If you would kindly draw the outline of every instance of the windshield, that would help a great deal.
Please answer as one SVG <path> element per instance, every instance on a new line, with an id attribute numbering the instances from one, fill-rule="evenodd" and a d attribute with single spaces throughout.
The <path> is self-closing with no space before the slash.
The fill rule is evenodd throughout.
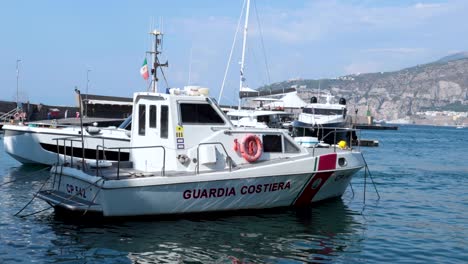
<path id="1" fill-rule="evenodd" d="M 328 109 L 310 108 L 304 108 L 303 111 L 303 113 L 306 113 L 320 115 L 341 115 L 343 114 L 343 110 L 333 109 Z"/>
<path id="2" fill-rule="evenodd" d="M 127 130 L 131 130 L 132 116 L 131 114 L 130 116 L 129 116 L 120 124 L 118 128 Z"/>

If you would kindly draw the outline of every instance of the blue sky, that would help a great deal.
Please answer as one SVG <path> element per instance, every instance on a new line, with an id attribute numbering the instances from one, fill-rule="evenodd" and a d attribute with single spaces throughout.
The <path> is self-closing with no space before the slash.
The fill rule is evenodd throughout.
<path id="1" fill-rule="evenodd" d="M 164 59 L 169 60 L 169 67 L 165 71 L 170 87 L 182 87 L 188 84 L 190 67 L 190 84 L 210 87 L 212 97 L 217 98 L 244 0 L 152 1 L 49 1 L 0 1 L 0 100 L 16 100 L 16 60 L 20 58 L 19 98 L 36 104 L 75 105 L 74 87 L 78 86 L 84 94 L 86 87 L 86 75 L 89 68 L 89 93 L 131 97 L 134 92 L 147 90 L 147 84 L 139 74 L 140 67 L 150 47 L 149 32 L 152 20 L 157 28 L 162 20 L 164 34 Z M 298 78 L 331 78 L 353 73 L 392 71 L 433 61 L 452 53 L 468 50 L 468 1 L 458 0 L 425 1 L 371 0 L 358 1 L 318 0 L 306 1 L 252 0 L 247 44 L 246 71 L 247 84 L 253 89 L 268 83 Z M 238 38 L 221 103 L 235 103 L 239 84 L 240 38 Z M 261 34 L 265 42 L 262 50 Z"/>

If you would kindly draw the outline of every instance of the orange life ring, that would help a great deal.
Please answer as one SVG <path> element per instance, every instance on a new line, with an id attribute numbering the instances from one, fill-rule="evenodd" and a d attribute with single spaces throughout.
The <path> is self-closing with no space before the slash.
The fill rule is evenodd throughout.
<path id="1" fill-rule="evenodd" d="M 260 157 L 262 154 L 263 150 L 263 146 L 262 142 L 258 136 L 252 134 L 248 134 L 242 139 L 242 143 L 240 145 L 240 149 L 242 157 L 247 161 L 251 163 L 257 161 Z"/>

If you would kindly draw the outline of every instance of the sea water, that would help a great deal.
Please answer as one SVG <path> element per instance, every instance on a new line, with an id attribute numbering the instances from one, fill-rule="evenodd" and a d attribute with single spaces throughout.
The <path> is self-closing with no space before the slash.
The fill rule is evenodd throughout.
<path id="1" fill-rule="evenodd" d="M 466 149 L 468 145 L 468 129 L 456 129 L 452 127 L 402 126 L 396 131 L 362 131 L 361 138 L 380 140 L 380 147 L 362 149 L 380 196 L 379 200 L 369 175 L 361 171 L 352 181 L 353 189 L 349 188 L 342 198 L 301 209 L 285 209 L 201 217 L 203 216 L 169 219 L 129 219 L 118 221 L 85 221 L 57 216 L 53 210 L 40 211 L 48 207 L 42 200 L 31 200 L 48 176 L 48 172 L 37 166 L 22 166 L 3 151 L 3 138 L 0 142 L 0 263 L 243 263 L 464 263 L 468 263 L 468 157 Z M 32 201 L 20 215 L 33 214 L 22 218 L 14 215 Z"/>

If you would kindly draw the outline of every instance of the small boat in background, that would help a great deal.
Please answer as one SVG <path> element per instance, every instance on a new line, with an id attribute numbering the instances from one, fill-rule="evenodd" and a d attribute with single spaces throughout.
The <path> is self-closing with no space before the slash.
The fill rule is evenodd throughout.
<path id="1" fill-rule="evenodd" d="M 240 127 L 266 128 L 280 128 L 287 129 L 291 121 L 294 117 L 294 114 L 282 111 L 256 110 L 244 110 L 234 110 L 227 112 L 227 116 L 234 125 Z"/>
<path id="2" fill-rule="evenodd" d="M 105 144 L 106 147 L 128 147 L 130 143 L 131 116 L 118 127 L 98 127 L 90 126 L 82 128 L 79 126 L 64 126 L 51 123 L 40 123 L 36 122 L 12 124 L 7 124 L 3 125 L 4 137 L 4 148 L 7 154 L 24 164 L 34 164 L 51 165 L 68 160 L 73 159 L 79 160 L 83 158 L 87 160 L 96 160 L 96 147 Z M 119 154 L 115 151 L 109 150 L 104 153 L 101 151 L 100 156 L 106 155 L 108 159 L 116 161 Z M 123 150 L 121 154 L 121 160 L 128 160 L 129 154 L 127 150 Z M 83 145 L 81 142 L 81 131 L 83 131 Z M 65 145 L 64 139 L 66 139 L 68 145 Z"/>
<path id="3" fill-rule="evenodd" d="M 319 103 L 317 97 L 313 96 L 309 104 L 303 108 L 302 113 L 298 114 L 298 119 L 292 122 L 292 132 L 293 137 L 312 137 L 316 138 L 321 142 L 329 144 L 337 144 L 339 141 L 344 140 L 349 144 L 355 135 L 350 129 L 350 121 L 347 114 L 346 101 L 344 98 L 340 98 L 339 104 L 332 103 L 332 95 L 329 94 L 325 95 L 326 101 L 325 103 Z"/>

